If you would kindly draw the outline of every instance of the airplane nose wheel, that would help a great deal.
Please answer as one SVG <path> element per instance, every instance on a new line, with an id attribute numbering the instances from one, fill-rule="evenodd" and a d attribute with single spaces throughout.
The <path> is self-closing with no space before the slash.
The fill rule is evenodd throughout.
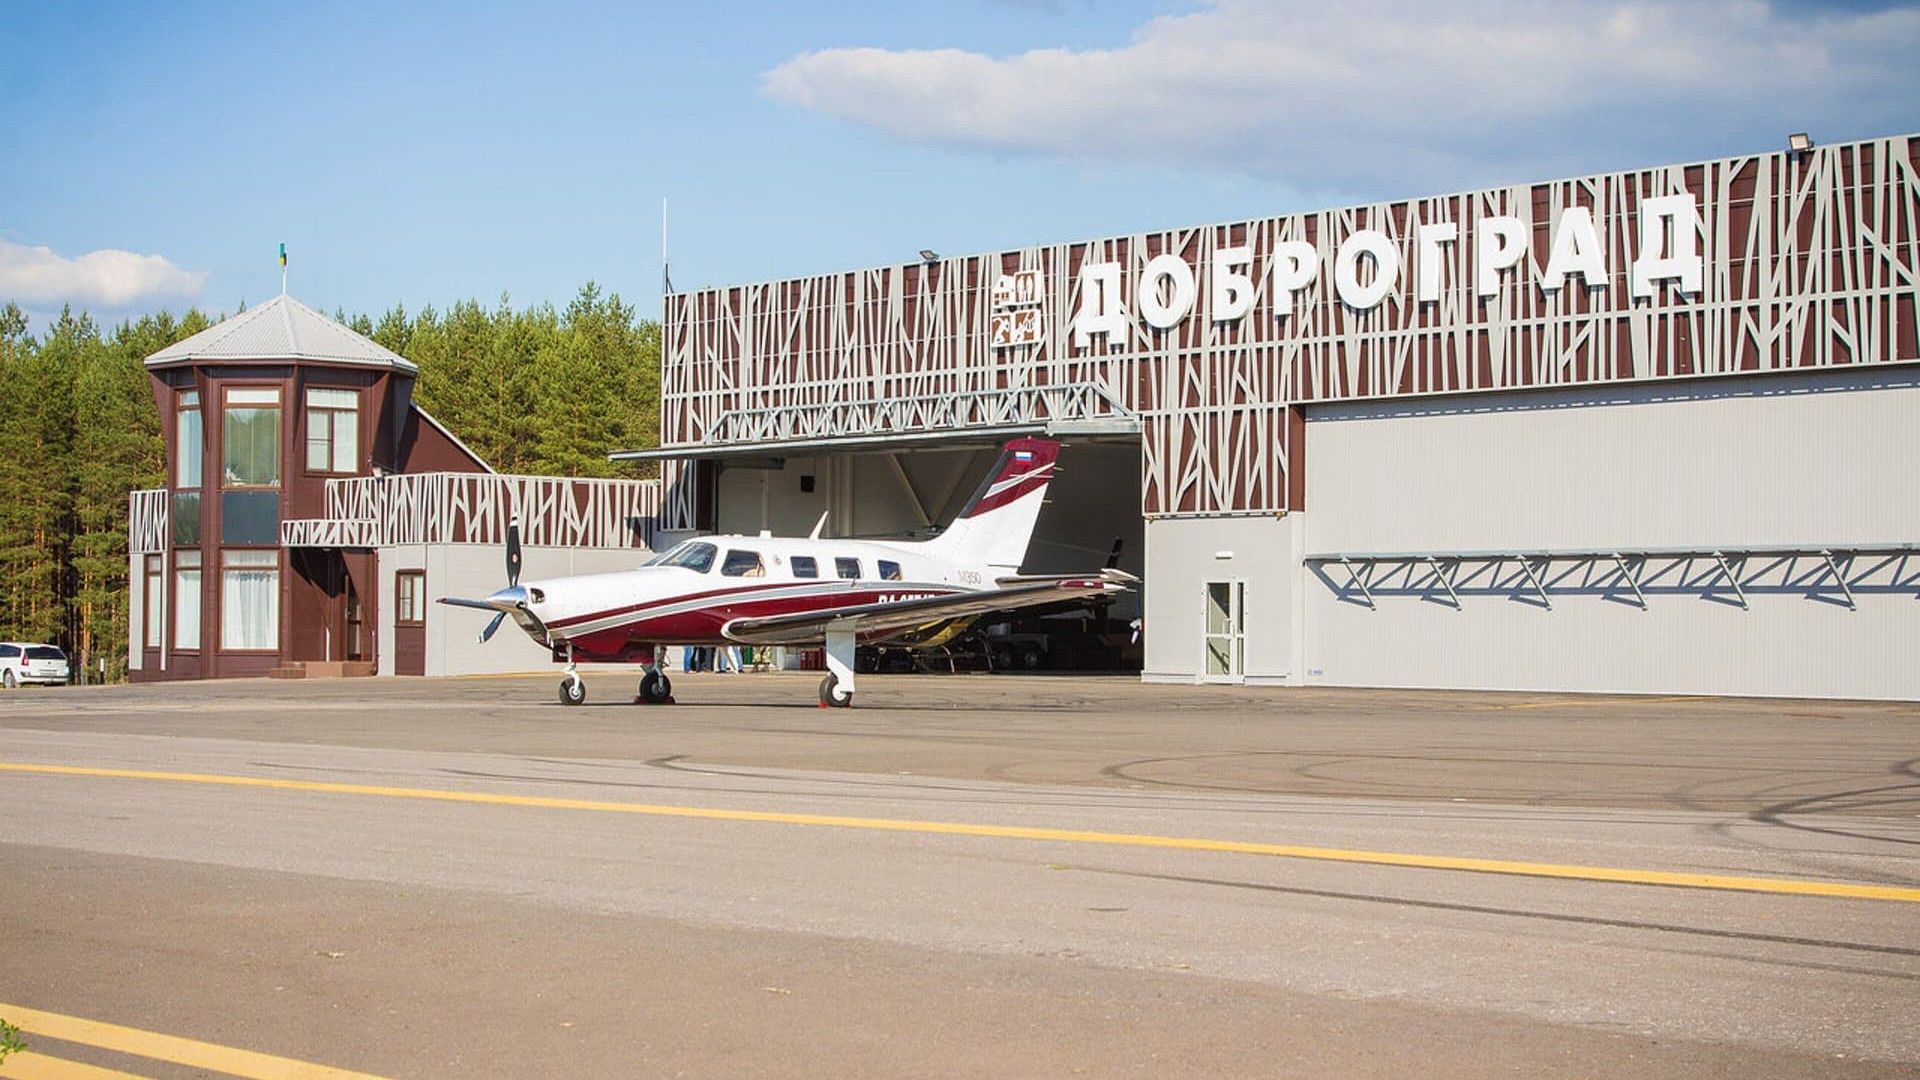
<path id="1" fill-rule="evenodd" d="M 560 684 L 558 694 L 560 703 L 567 706 L 579 706 L 586 700 L 586 691 L 584 682 L 577 673 L 572 644 L 566 646 L 567 665 L 564 678 Z"/>
<path id="2" fill-rule="evenodd" d="M 840 684 L 838 679 L 834 674 L 830 673 L 824 677 L 819 686 L 819 699 L 822 705 L 828 707 L 849 707 L 852 702 L 852 694 L 850 690 L 843 693 L 839 690 Z"/>
<path id="3" fill-rule="evenodd" d="M 648 671 L 639 682 L 638 695 L 641 700 L 649 704 L 665 704 L 671 702 L 672 698 L 671 680 L 659 671 Z"/>

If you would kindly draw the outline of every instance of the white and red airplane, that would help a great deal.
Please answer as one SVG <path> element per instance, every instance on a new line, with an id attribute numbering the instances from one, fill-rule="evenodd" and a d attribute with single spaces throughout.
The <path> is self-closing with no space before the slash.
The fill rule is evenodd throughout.
<path id="1" fill-rule="evenodd" d="M 824 645 L 828 672 L 818 690 L 822 705 L 845 707 L 853 702 L 855 646 L 880 643 L 910 648 L 938 646 L 984 615 L 1129 591 L 1139 579 L 1112 568 L 1081 575 L 1023 576 L 1018 574 L 1057 461 L 1059 443 L 1027 437 L 1008 443 L 993 471 L 950 527 L 924 542 L 820 539 L 824 518 L 807 539 L 701 535 L 655 556 L 636 569 L 520 583 L 518 525 L 510 526 L 507 550 L 508 586 L 483 600 L 442 598 L 441 603 L 496 612 L 479 639 L 485 642 L 509 616 L 534 640 L 568 663 L 559 694 L 562 704 L 579 705 L 586 691 L 576 667 L 578 661 L 638 662 L 646 665 L 637 700 L 653 703 L 671 702 L 671 682 L 658 664 L 664 647 L 679 645 Z"/>

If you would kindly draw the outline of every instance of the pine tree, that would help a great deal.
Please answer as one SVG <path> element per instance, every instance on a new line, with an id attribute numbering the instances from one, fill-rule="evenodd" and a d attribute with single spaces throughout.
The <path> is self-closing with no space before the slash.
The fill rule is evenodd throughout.
<path id="1" fill-rule="evenodd" d="M 0 484 L 9 496 L 0 502 L 0 561 L 10 602 L 6 635 L 21 640 L 53 642 L 65 636 L 67 600 L 71 590 L 69 555 L 72 531 L 72 376 L 87 348 L 98 346 L 97 328 L 89 317 L 64 308 L 43 342 L 12 351 L 1 378 L 10 390 L 4 415 L 0 417 Z"/>
<path id="2" fill-rule="evenodd" d="M 116 681 L 124 676 L 128 635 L 128 491 L 165 485 L 164 447 L 144 358 L 185 335 L 170 314 L 163 313 L 121 325 L 110 339 L 87 351 L 74 379 L 74 535 L 71 543 L 72 609 L 67 639 L 75 661 L 85 671 L 99 671 L 97 661 L 104 660 L 107 677 Z"/>

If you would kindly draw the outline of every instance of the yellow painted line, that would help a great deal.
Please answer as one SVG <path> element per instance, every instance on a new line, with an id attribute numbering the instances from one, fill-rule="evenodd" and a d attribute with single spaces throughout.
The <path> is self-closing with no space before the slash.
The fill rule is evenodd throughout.
<path id="1" fill-rule="evenodd" d="M 0 1003 L 0 1016 L 28 1033 L 253 1080 L 378 1080 L 382 1078 L 358 1072 L 164 1034 Z M 54 1080 L 85 1080 L 96 1073 L 40 1073 Z M 15 1058 L 10 1056 L 0 1073 L 12 1080 Z M 103 1071 L 97 1075 L 103 1080 L 128 1074 Z M 77 1064 L 60 1062 L 63 1067 L 74 1068 Z"/>
<path id="2" fill-rule="evenodd" d="M 1198 838 L 1046 828 L 660 805 L 438 789 L 420 789 L 275 778 L 0 762 L 0 772 L 147 780 L 490 805 L 914 833 L 1216 852 L 1412 868 L 1759 893 L 1920 903 L 1920 888 L 1792 879 L 1748 877 L 1331 848 Z"/>
<path id="3" fill-rule="evenodd" d="M 23 1051 L 8 1056 L 4 1064 L 0 1066 L 0 1078 L 7 1080 L 146 1080 L 136 1074 L 50 1057 L 29 1051 Z"/>
<path id="4" fill-rule="evenodd" d="M 1490 706 L 1495 711 L 1550 708 L 1599 707 L 1611 705 L 1643 705 L 1665 703 L 1692 702 L 1708 700 L 1700 695 L 1673 695 L 1675 696 L 1652 697 L 1577 699 L 1565 699 Z"/>

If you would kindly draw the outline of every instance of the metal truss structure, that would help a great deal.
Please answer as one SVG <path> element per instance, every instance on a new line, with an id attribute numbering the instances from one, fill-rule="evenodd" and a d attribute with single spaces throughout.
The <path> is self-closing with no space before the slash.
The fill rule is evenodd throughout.
<path id="1" fill-rule="evenodd" d="M 1316 552 L 1303 558 L 1310 570 L 1339 600 L 1377 610 L 1381 597 L 1406 597 L 1440 601 L 1461 610 L 1467 597 L 1494 597 L 1531 603 L 1550 610 L 1555 596 L 1592 596 L 1629 602 L 1648 611 L 1651 596 L 1692 596 L 1751 609 L 1751 598 L 1760 595 L 1791 595 L 1838 603 L 1857 611 L 1859 595 L 1887 593 L 1920 596 L 1920 542 L 1876 545 L 1722 546 L 1711 548 L 1612 549 L 1599 551 L 1544 550 L 1393 552 Z"/>
<path id="2" fill-rule="evenodd" d="M 1781 372 L 1920 359 L 1920 139 L 1903 137 L 1588 177 L 672 295 L 665 302 L 661 446 L 687 449 L 750 445 L 1118 417 L 1137 419 L 1143 432 L 1143 512 L 1150 517 L 1298 510 L 1299 406 L 1320 402 Z M 1363 309 L 1342 302 L 1325 268 L 1294 296 L 1276 287 L 1270 269 L 1281 244 L 1303 242 L 1330 268 L 1345 242 L 1364 229 L 1390 238 L 1401 274 L 1383 302 Z M 1637 298 L 1629 278 L 1642 251 L 1640 208 L 1649 198 L 1690 194 L 1698 217 L 1694 237 L 1662 241 L 1700 254 L 1699 292 L 1666 285 Z M 1135 310 L 1150 259 L 1172 253 L 1195 271 L 1201 301 L 1172 327 L 1154 328 Z M 1605 274 L 1550 289 L 1540 283 L 1560 226 L 1574 208 L 1590 214 Z M 995 281 L 1020 271 L 1038 271 L 1039 332 L 1034 344 L 993 345 Z M 1082 267 L 1117 262 L 1125 332 L 1075 345 L 1073 320 L 1083 308 Z M 1529 248 L 1491 296 L 1476 290 L 1476 226 L 1497 216 L 1520 219 Z M 1233 319 L 1212 318 L 1206 297 L 1216 253 L 1249 247 L 1252 313 Z M 1429 253 L 1438 298 L 1417 300 L 1420 225 L 1454 225 L 1461 240 Z M 667 528 L 691 527 L 693 504 L 686 469 L 668 469 Z"/>

